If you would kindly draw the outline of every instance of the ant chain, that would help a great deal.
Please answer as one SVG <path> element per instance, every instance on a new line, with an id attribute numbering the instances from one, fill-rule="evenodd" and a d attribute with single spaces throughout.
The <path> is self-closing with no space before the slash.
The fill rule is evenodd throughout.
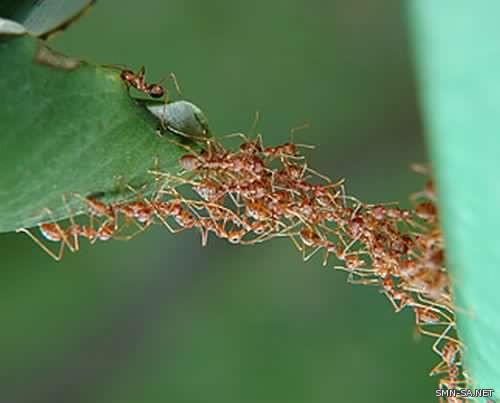
<path id="1" fill-rule="evenodd" d="M 76 194 L 71 194 L 84 202 L 89 218 L 88 225 L 77 224 L 69 210 L 69 225 L 65 227 L 55 221 L 49 208 L 42 212 L 51 222 L 39 226 L 45 241 L 59 243 L 59 249 L 55 252 L 25 227 L 17 231 L 25 233 L 53 258 L 60 261 L 66 248 L 73 252 L 79 251 L 79 238 L 87 238 L 90 243 L 110 239 L 128 240 L 143 232 L 153 224 L 161 224 L 173 233 L 194 229 L 200 232 L 202 245 L 207 245 L 210 233 L 233 244 L 251 245 L 279 237 L 288 237 L 306 262 L 321 253 L 323 265 L 328 266 L 330 256 L 337 261 L 332 267 L 349 273 L 347 282 L 378 287 L 396 312 L 408 309 L 414 312 L 417 333 L 437 339 L 432 348 L 440 360 L 430 373 L 442 377 L 441 385 L 452 388 L 465 380 L 461 358 L 464 346 L 456 337 L 455 310 L 448 273 L 446 269 L 443 243 L 431 180 L 427 181 L 424 191 L 413 195 L 416 205 L 414 209 L 400 209 L 396 203 L 368 204 L 346 194 L 344 180 L 334 181 L 311 168 L 301 150 L 307 146 L 294 143 L 292 136 L 288 143 L 266 147 L 260 134 L 253 139 L 242 133 L 227 135 L 241 140 L 236 150 L 227 149 L 220 140 L 208 137 L 192 139 L 205 145 L 203 151 L 198 152 L 186 144 L 178 143 L 188 152 L 178 161 L 182 170 L 176 175 L 156 168 L 149 170 L 157 186 L 151 197 L 145 197 L 140 189 L 128 188 L 135 196 L 134 202 L 108 204 Z M 137 74 L 123 69 L 122 77 L 129 85 L 141 91 L 147 88 L 143 68 Z M 123 234 L 132 223 L 136 229 L 132 234 Z"/>

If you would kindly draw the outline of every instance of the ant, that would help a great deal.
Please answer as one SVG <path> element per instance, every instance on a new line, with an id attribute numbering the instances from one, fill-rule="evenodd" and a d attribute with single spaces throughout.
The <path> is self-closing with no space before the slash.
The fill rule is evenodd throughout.
<path id="1" fill-rule="evenodd" d="M 27 228 L 18 228 L 16 231 L 17 233 L 22 232 L 26 234 L 38 245 L 51 257 L 56 261 L 60 261 L 63 257 L 65 246 L 73 253 L 75 249 L 68 240 L 67 235 L 60 225 L 54 222 L 52 223 L 39 224 L 39 229 L 43 237 L 49 241 L 55 242 L 59 242 L 60 244 L 59 250 L 57 254 L 52 251 Z"/>
<path id="2" fill-rule="evenodd" d="M 120 78 L 129 86 L 133 87 L 137 90 L 146 94 L 154 98 L 161 98 L 165 93 L 165 89 L 161 86 L 161 82 L 165 80 L 164 79 L 158 83 L 154 84 L 147 84 L 145 81 L 145 68 L 143 65 L 136 74 L 132 70 L 126 69 L 122 70 L 120 74 Z"/>
<path id="3" fill-rule="evenodd" d="M 265 147 L 263 144 L 263 140 L 261 135 L 258 133 L 254 141 L 243 133 L 233 133 L 223 136 L 227 138 L 240 137 L 244 142 L 240 145 L 240 152 L 241 152 L 247 155 L 255 155 L 259 154 L 266 160 L 271 161 L 275 159 L 279 159 L 283 162 L 289 159 L 296 160 L 304 160 L 303 156 L 299 155 L 299 148 L 313 149 L 314 146 L 306 144 L 295 144 L 293 140 L 293 136 L 296 131 L 309 127 L 308 123 L 301 126 L 290 130 L 290 138 L 289 142 L 275 146 L 271 146 Z"/>
<path id="4" fill-rule="evenodd" d="M 150 84 L 146 83 L 145 78 L 145 67 L 141 65 L 141 67 L 137 73 L 135 73 L 131 70 L 127 69 L 122 69 L 120 74 L 120 78 L 126 83 L 129 88 L 132 87 L 139 91 L 144 93 L 149 96 L 153 98 L 160 98 L 164 96 L 167 92 L 165 88 L 161 85 L 166 79 L 165 77 L 157 83 Z M 178 91 L 180 94 L 180 89 L 176 78 L 174 73 L 170 73 L 170 78 L 173 80 Z"/>
<path id="5" fill-rule="evenodd" d="M 36 236 L 28 228 L 18 228 L 16 232 L 22 232 L 26 234 L 50 256 L 55 260 L 59 261 L 63 258 L 65 247 L 71 252 L 75 252 L 79 251 L 79 237 L 87 238 L 92 243 L 98 240 L 110 240 L 117 229 L 114 220 L 107 220 L 96 229 L 94 228 L 93 221 L 93 216 L 107 216 L 110 212 L 105 204 L 91 199 L 85 199 L 89 202 L 90 218 L 90 226 L 85 226 L 75 223 L 73 214 L 69 208 L 66 195 L 63 195 L 63 202 L 68 212 L 70 225 L 65 229 L 59 224 L 56 221 L 51 210 L 47 208 L 43 210 L 52 221 L 48 223 L 39 224 L 39 229 L 43 237 L 47 240 L 53 242 L 58 242 L 60 245 L 57 254 L 50 249 Z M 69 242 L 72 237 L 73 242 Z"/>
<path id="6" fill-rule="evenodd" d="M 57 261 L 61 261 L 66 246 L 72 253 L 76 250 L 75 246 L 69 241 L 67 231 L 64 229 L 57 223 L 52 211 L 48 208 L 44 208 L 41 212 L 46 214 L 51 221 L 47 223 L 42 223 L 38 225 L 40 231 L 44 239 L 53 242 L 58 242 L 60 245 L 58 253 L 56 254 L 39 239 L 27 228 L 20 228 L 16 229 L 16 233 L 22 232 L 26 234 L 50 256 Z M 70 216 L 72 217 L 71 210 L 70 212 L 65 194 L 63 197 L 63 202 Z M 74 224 L 72 220 L 70 224 Z"/>

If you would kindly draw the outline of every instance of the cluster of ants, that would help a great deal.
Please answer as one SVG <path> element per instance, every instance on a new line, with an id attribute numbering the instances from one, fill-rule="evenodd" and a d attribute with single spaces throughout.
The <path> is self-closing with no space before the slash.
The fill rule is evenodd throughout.
<path id="1" fill-rule="evenodd" d="M 135 197 L 134 201 L 119 203 L 104 203 L 95 198 L 72 194 L 83 201 L 89 218 L 89 224 L 77 223 L 71 213 L 66 228 L 55 221 L 38 225 L 45 240 L 60 243 L 56 254 L 27 228 L 17 230 L 27 234 L 54 259 L 61 260 L 65 249 L 79 251 L 81 237 L 93 243 L 99 240 L 131 239 L 155 223 L 162 224 L 173 233 L 194 228 L 200 233 L 202 245 L 206 245 L 211 233 L 234 244 L 252 245 L 277 237 L 288 237 L 306 261 L 318 253 L 322 253 L 322 263 L 326 266 L 331 255 L 338 259 L 334 269 L 347 271 L 349 283 L 377 286 L 388 299 L 397 313 L 409 308 L 414 312 L 417 332 L 436 338 L 432 348 L 440 359 L 429 375 L 440 375 L 439 388 L 451 390 L 467 386 L 470 382 L 462 366 L 463 345 L 456 337 L 455 313 L 448 273 L 444 265 L 444 248 L 432 180 L 428 180 L 423 191 L 412 195 L 414 209 L 403 209 L 394 204 L 366 204 L 353 197 L 346 195 L 343 180 L 334 182 L 309 167 L 300 149 L 307 146 L 290 142 L 272 147 L 264 146 L 261 135 L 252 140 L 243 134 L 235 134 L 242 140 L 237 150 L 230 150 L 213 138 L 196 139 L 205 143 L 202 152 L 197 153 L 186 145 L 177 144 L 188 149 L 188 153 L 179 159 L 181 170 L 176 176 L 155 168 L 150 170 L 156 188 L 147 196 L 129 186 Z M 146 84 L 143 69 L 136 74 L 128 70 L 121 71 L 122 79 L 131 86 L 154 97 L 163 97 L 164 91 L 160 84 Z M 447 396 L 447 402 L 461 401 Z M 132 225 L 133 233 L 124 233 Z"/>
<path id="2" fill-rule="evenodd" d="M 322 253 L 323 266 L 327 266 L 331 254 L 342 263 L 333 267 L 347 272 L 349 283 L 378 286 L 397 312 L 410 308 L 414 313 L 418 333 L 436 338 L 432 348 L 440 360 L 429 374 L 440 376 L 439 388 L 451 390 L 467 386 L 470 381 L 464 372 L 462 364 L 463 346 L 456 336 L 455 310 L 452 299 L 449 275 L 444 265 L 444 248 L 432 179 L 428 179 L 423 191 L 412 195 L 415 208 L 403 209 L 394 204 L 366 204 L 353 197 L 346 195 L 343 180 L 334 182 L 310 168 L 299 150 L 302 146 L 291 142 L 272 147 L 264 147 L 260 135 L 254 141 L 239 133 L 242 141 L 237 151 L 230 151 L 218 142 L 208 139 L 206 149 L 201 154 L 189 153 L 179 160 L 184 172 L 176 178 L 167 173 L 155 172 L 178 190 L 184 186 L 196 192 L 205 204 L 206 216 L 198 214 L 200 220 L 208 220 L 210 227 L 200 225 L 203 242 L 206 243 L 206 233 L 211 232 L 234 243 L 254 244 L 275 237 L 289 237 L 305 261 L 318 253 Z M 217 216 L 213 212 L 214 206 L 231 210 Z M 447 397 L 448 401 L 458 401 L 453 397 Z"/>
<path id="3" fill-rule="evenodd" d="M 105 204 L 97 199 L 73 194 L 84 201 L 89 218 L 89 224 L 76 223 L 71 214 L 66 228 L 55 222 L 40 224 L 40 232 L 46 240 L 60 243 L 58 254 L 52 251 L 27 228 L 17 230 L 27 234 L 53 258 L 60 261 L 66 248 L 73 252 L 79 250 L 80 239 L 85 238 L 93 243 L 99 240 L 130 239 L 155 223 L 160 223 L 174 233 L 187 229 L 198 229 L 203 245 L 207 244 L 210 232 L 234 244 L 255 244 L 276 237 L 288 237 L 306 260 L 321 251 L 323 255 L 323 265 L 327 265 L 330 254 L 343 264 L 333 266 L 349 273 L 349 283 L 378 286 L 398 313 L 406 308 L 414 310 L 417 332 L 437 338 L 432 348 L 441 360 L 431 371 L 431 375 L 441 375 L 440 388 L 453 389 L 468 384 L 462 368 L 463 344 L 456 339 L 455 316 L 448 275 L 444 265 L 444 249 L 432 180 L 428 181 L 423 192 L 412 195 L 416 205 L 412 210 L 400 209 L 397 205 L 367 204 L 345 194 L 343 181 L 334 182 L 310 168 L 299 150 L 301 146 L 292 142 L 265 148 L 259 135 L 254 141 L 239 133 L 243 140 L 236 151 L 228 150 L 219 142 L 211 138 L 205 140 L 206 146 L 201 153 L 189 152 L 178 160 L 182 170 L 177 176 L 155 169 L 151 170 L 156 186 L 152 196 L 146 197 L 134 189 L 135 201 Z M 136 229 L 131 235 L 123 233 L 131 224 Z M 197 197 L 186 197 L 185 192 L 196 192 Z"/>

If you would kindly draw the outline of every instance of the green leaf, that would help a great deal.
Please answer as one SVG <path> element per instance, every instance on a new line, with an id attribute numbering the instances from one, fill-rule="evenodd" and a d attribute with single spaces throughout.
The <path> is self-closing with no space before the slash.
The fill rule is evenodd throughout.
<path id="1" fill-rule="evenodd" d="M 28 31 L 34 35 L 46 37 L 55 32 L 64 29 L 79 18 L 87 10 L 95 3 L 95 0 L 40 0 L 36 1 L 30 0 L 5 0 L 0 3 L 0 17 L 15 21 L 25 26 Z"/>
<path id="2" fill-rule="evenodd" d="M 204 113 L 195 105 L 187 101 L 180 101 L 166 105 L 160 101 L 147 100 L 142 103 L 148 108 L 148 110 L 160 120 L 168 123 L 170 129 L 173 129 L 184 134 L 187 133 L 193 136 L 199 136 L 204 137 L 210 135 L 210 132 L 207 119 Z"/>
<path id="3" fill-rule="evenodd" d="M 500 26 L 498 19 L 500 3 L 492 0 L 480 2 L 448 0 L 414 0 L 411 4 L 411 20 L 413 24 L 419 75 L 431 156 L 438 187 L 440 206 L 447 249 L 447 260 L 453 275 L 453 282 L 458 312 L 458 331 L 466 346 L 465 365 L 477 387 L 500 390 L 500 296 L 498 289 L 500 285 L 500 193 L 499 188 L 500 114 Z"/>
<path id="4" fill-rule="evenodd" d="M 117 69 L 95 66 L 59 55 L 48 49 L 43 42 L 30 36 L 10 37 L 0 37 L 0 92 L 3 101 L 0 110 L 2 133 L 0 140 L 0 232 L 11 231 L 21 227 L 31 227 L 41 222 L 64 218 L 84 208 L 84 204 L 76 197 L 70 197 L 68 210 L 63 201 L 63 194 L 99 195 L 103 201 L 116 201 L 135 197 L 125 187 L 128 183 L 135 188 L 154 183 L 149 171 L 157 157 L 162 170 L 178 171 L 177 159 L 187 151 L 177 143 L 193 144 L 184 137 L 180 137 L 170 132 L 159 134 L 160 122 L 143 103 L 130 97 Z M 186 101 L 165 106 L 166 116 L 173 121 L 167 123 L 176 133 L 190 127 L 190 135 L 206 135 L 207 129 L 200 124 L 198 108 Z M 47 212 L 46 207 L 51 210 L 52 216 Z"/>

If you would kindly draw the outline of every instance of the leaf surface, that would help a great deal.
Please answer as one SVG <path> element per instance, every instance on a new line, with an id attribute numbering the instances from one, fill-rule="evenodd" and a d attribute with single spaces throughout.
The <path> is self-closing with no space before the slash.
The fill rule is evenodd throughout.
<path id="1" fill-rule="evenodd" d="M 18 36 L 0 36 L 0 92 L 2 99 L 0 118 L 2 133 L 0 139 L 0 232 L 12 231 L 21 227 L 30 227 L 44 221 L 63 218 L 82 210 L 83 206 L 78 197 L 69 197 L 67 209 L 62 196 L 77 193 L 83 196 L 96 195 L 104 201 L 123 200 L 132 196 L 125 186 L 130 185 L 137 189 L 146 184 L 153 185 L 153 177 L 148 173 L 157 157 L 161 170 L 178 171 L 177 159 L 187 150 L 176 144 L 181 143 L 191 144 L 186 138 L 177 136 L 170 132 L 159 135 L 160 120 L 149 112 L 145 104 L 129 96 L 126 86 L 120 78 L 120 71 L 114 68 L 95 66 L 68 58 L 49 50 L 42 41 L 28 35 Z M 192 104 L 182 101 L 164 107 L 171 126 L 189 127 L 193 135 L 207 132 L 201 111 Z"/>

